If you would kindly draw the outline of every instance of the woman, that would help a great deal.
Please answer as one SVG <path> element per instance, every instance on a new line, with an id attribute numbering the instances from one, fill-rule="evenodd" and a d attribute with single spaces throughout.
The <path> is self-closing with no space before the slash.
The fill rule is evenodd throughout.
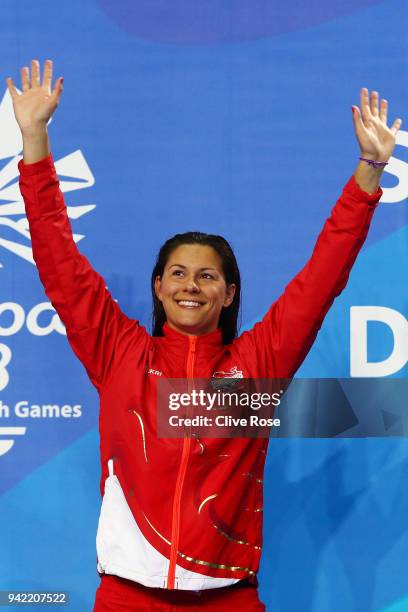
<path id="1" fill-rule="evenodd" d="M 263 611 L 256 589 L 262 534 L 262 480 L 267 440 L 243 438 L 227 439 L 162 439 L 156 435 L 156 388 L 160 377 L 194 379 L 219 377 L 268 378 L 293 376 L 309 350 L 332 302 L 345 286 L 351 268 L 367 234 L 372 214 L 382 194 L 379 182 L 384 166 L 392 153 L 401 119 L 387 127 L 387 101 L 379 102 L 378 93 L 361 89 L 361 109 L 353 107 L 354 127 L 362 157 L 319 236 L 310 261 L 252 330 L 236 338 L 240 291 L 239 271 L 232 250 L 223 238 L 194 233 L 178 235 L 162 246 L 152 277 L 154 327 L 152 336 L 137 322 L 126 317 L 112 299 L 103 280 L 76 248 L 49 148 L 46 124 L 58 105 L 62 90 L 62 79 L 57 80 L 52 90 L 52 61 L 45 62 L 42 82 L 38 61 L 22 69 L 22 95 L 17 92 L 11 79 L 7 81 L 24 144 L 23 160 L 19 162 L 21 191 L 25 201 L 35 260 L 47 294 L 66 327 L 68 339 L 100 394 L 101 475 L 102 506 L 97 535 L 98 570 L 102 578 L 95 602 L 95 611 L 195 609 Z"/>

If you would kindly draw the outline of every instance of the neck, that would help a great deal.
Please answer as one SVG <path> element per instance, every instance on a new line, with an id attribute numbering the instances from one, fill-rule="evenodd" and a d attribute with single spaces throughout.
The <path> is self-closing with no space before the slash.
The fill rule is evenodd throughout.
<path id="1" fill-rule="evenodd" d="M 167 320 L 166 322 L 169 327 L 174 330 L 184 335 L 189 336 L 200 336 L 208 334 L 214 332 L 217 328 L 216 326 L 212 326 L 208 328 L 203 330 L 191 328 L 185 328 L 178 326 L 174 325 L 172 322 Z"/>

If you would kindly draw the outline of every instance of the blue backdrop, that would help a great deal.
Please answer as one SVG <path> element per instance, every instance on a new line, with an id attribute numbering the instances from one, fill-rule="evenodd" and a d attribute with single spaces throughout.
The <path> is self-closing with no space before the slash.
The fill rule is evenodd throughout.
<path id="1" fill-rule="evenodd" d="M 235 249 L 243 276 L 242 330 L 258 320 L 308 258 L 319 230 L 355 166 L 359 152 L 352 127 L 351 104 L 358 104 L 360 86 L 376 89 L 389 100 L 390 118 L 404 118 L 394 155 L 383 178 L 384 196 L 346 290 L 336 302 L 298 376 L 329 377 L 407 376 L 408 171 L 407 6 L 405 0 L 266 1 L 262 0 L 210 0 L 203 2 L 149 0 L 72 0 L 68 2 L 3 0 L 0 9 L 0 73 L 19 81 L 19 69 L 33 58 L 54 60 L 56 76 L 65 76 L 63 98 L 50 127 L 52 149 L 79 247 L 105 279 L 124 311 L 149 326 L 150 307 L 149 278 L 156 252 L 164 240 L 175 233 L 195 229 L 226 235 Z M 0 118 L 0 509 L 1 524 L 0 589 L 69 590 L 72 611 L 91 610 L 97 584 L 95 540 L 99 503 L 98 397 L 68 345 L 61 326 L 49 306 L 32 261 L 29 235 L 16 177 L 22 146 L 4 81 Z M 408 446 L 405 438 L 378 439 L 272 440 L 265 475 L 265 545 L 260 577 L 260 594 L 270 610 L 276 612 L 408 611 L 408 588 L 406 579 L 408 494 Z M 80 417 L 40 417 L 42 405 L 79 406 Z"/>

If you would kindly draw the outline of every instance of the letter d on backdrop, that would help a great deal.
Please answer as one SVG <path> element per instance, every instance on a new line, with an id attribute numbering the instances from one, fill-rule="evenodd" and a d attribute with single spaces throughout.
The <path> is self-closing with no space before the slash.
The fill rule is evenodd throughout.
<path id="1" fill-rule="evenodd" d="M 350 373 L 352 377 L 380 377 L 392 374 L 404 367 L 408 360 L 408 321 L 398 310 L 379 306 L 352 306 L 350 310 Z M 394 344 L 392 352 L 385 360 L 374 362 L 368 362 L 368 348 L 367 325 L 368 321 L 376 321 L 386 324 L 391 329 L 394 339 Z"/>

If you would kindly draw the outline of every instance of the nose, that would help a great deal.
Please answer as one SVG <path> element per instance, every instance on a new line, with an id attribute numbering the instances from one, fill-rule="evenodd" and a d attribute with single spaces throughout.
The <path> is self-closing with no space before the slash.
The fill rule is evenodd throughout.
<path id="1" fill-rule="evenodd" d="M 195 279 L 191 277 L 192 278 L 187 279 L 186 286 L 186 290 L 190 293 L 196 293 L 200 292 L 200 289 Z"/>
<path id="2" fill-rule="evenodd" d="M 186 292 L 191 293 L 197 293 L 201 291 L 198 281 L 195 274 L 191 272 L 187 274 L 186 274 L 183 281 L 183 287 Z"/>

